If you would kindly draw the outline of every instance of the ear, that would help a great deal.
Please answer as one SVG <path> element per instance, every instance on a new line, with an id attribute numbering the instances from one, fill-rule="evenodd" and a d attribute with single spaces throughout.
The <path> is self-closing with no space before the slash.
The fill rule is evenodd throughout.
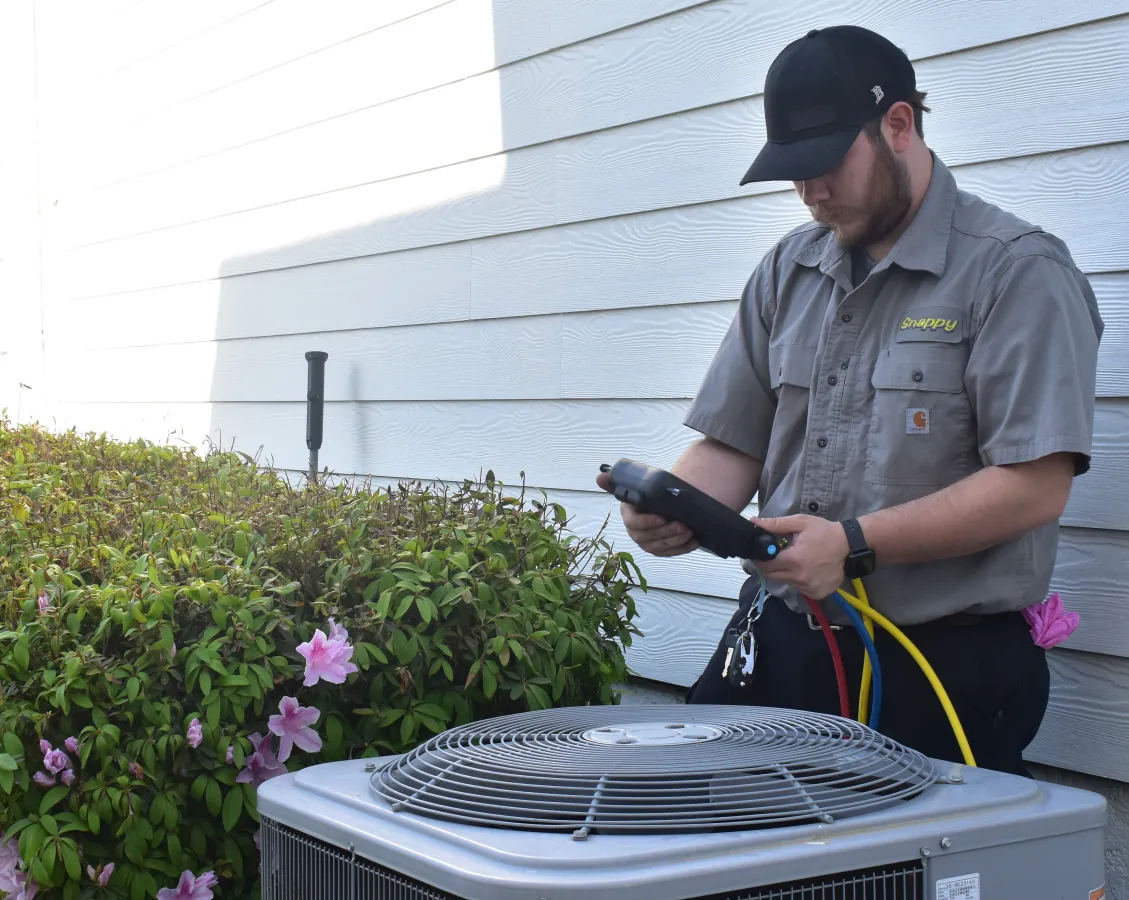
<path id="1" fill-rule="evenodd" d="M 906 152 L 916 132 L 914 111 L 912 106 L 904 101 L 899 101 L 888 110 L 884 117 L 883 127 L 892 150 L 897 153 Z"/>

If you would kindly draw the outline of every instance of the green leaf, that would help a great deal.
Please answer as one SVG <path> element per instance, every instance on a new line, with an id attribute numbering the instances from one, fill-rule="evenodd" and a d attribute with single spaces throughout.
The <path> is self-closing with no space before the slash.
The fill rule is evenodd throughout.
<path id="1" fill-rule="evenodd" d="M 23 759 L 24 751 L 22 743 L 18 736 L 13 731 L 6 731 L 3 737 L 3 745 L 8 754 L 18 760 Z"/>
<path id="2" fill-rule="evenodd" d="M 542 688 L 535 684 L 526 684 L 526 696 L 531 709 L 546 709 L 550 708 L 552 704 L 550 698 Z"/>
<path id="3" fill-rule="evenodd" d="M 554 659 L 558 664 L 562 662 L 568 654 L 570 643 L 568 634 L 562 631 L 557 639 L 554 651 Z"/>
<path id="4" fill-rule="evenodd" d="M 61 849 L 64 863 L 68 876 L 72 879 L 77 881 L 81 876 L 82 872 L 80 862 L 77 851 L 77 845 L 71 839 L 64 839 L 61 843 Z"/>
<path id="5" fill-rule="evenodd" d="M 49 811 L 60 801 L 67 796 L 71 789 L 65 785 L 59 785 L 50 789 L 44 796 L 41 801 L 39 811 L 41 816 L 46 814 Z"/>
<path id="6" fill-rule="evenodd" d="M 209 778 L 205 792 L 206 803 L 209 811 L 212 816 L 217 816 L 221 813 L 222 805 L 222 794 L 219 783 L 214 779 Z"/>
<path id="7" fill-rule="evenodd" d="M 206 671 L 202 671 L 199 677 L 200 690 L 205 697 L 209 695 L 212 687 L 211 674 Z"/>
<path id="8" fill-rule="evenodd" d="M 492 698 L 497 688 L 497 681 L 495 676 L 490 667 L 486 666 L 481 670 L 483 689 L 484 693 L 487 699 Z"/>
<path id="9" fill-rule="evenodd" d="M 402 598 L 397 608 L 394 618 L 398 621 L 408 612 L 415 600 L 415 596 L 410 594 Z M 26 663 L 24 667 L 26 669 Z"/>
<path id="10" fill-rule="evenodd" d="M 98 813 L 92 806 L 87 813 L 87 823 L 89 828 L 92 833 L 96 834 L 100 831 L 101 823 Z"/>
<path id="11" fill-rule="evenodd" d="M 523 659 L 524 654 L 521 646 L 515 639 L 510 639 L 507 643 L 516 658 L 519 660 Z"/>
<path id="12" fill-rule="evenodd" d="M 0 753 L 0 771 L 6 771 L 11 772 L 18 771 L 19 765 L 15 758 L 10 753 Z"/>
<path id="13" fill-rule="evenodd" d="M 225 830 L 230 833 L 238 822 L 243 809 L 243 799 L 241 786 L 238 785 L 228 791 L 223 803 L 222 812 L 222 821 Z"/>
<path id="14" fill-rule="evenodd" d="M 13 648 L 13 658 L 19 670 L 25 672 L 27 671 L 29 664 L 28 640 L 26 635 L 19 639 Z"/>
<path id="15" fill-rule="evenodd" d="M 131 677 L 128 681 L 126 687 L 127 696 L 130 702 L 136 701 L 140 688 L 140 680 L 136 677 Z"/>
<path id="16" fill-rule="evenodd" d="M 0 770 L 0 787 L 6 794 L 11 794 L 14 785 L 15 777 L 13 771 L 4 770 Z"/>
<path id="17" fill-rule="evenodd" d="M 416 600 L 416 606 L 420 613 L 421 618 L 425 624 L 430 624 L 431 620 L 436 616 L 437 612 L 436 608 L 429 598 L 420 595 Z"/>

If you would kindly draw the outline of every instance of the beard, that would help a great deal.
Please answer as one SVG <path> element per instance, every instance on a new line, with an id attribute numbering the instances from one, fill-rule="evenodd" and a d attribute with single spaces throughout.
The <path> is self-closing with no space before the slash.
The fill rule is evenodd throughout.
<path id="1" fill-rule="evenodd" d="M 848 250 L 875 244 L 889 234 L 902 222 L 912 203 L 912 197 L 908 167 L 903 160 L 898 159 L 882 138 L 872 141 L 876 154 L 874 164 L 869 175 L 865 193 L 865 205 L 820 212 L 812 208 L 811 213 L 815 221 L 830 228 L 841 245 Z"/>

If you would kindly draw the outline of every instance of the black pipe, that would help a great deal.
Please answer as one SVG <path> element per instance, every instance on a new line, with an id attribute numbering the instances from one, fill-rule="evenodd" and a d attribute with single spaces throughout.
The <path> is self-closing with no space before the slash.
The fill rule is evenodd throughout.
<path id="1" fill-rule="evenodd" d="M 306 443 L 310 452 L 309 465 L 309 478 L 311 484 L 317 484 L 318 452 L 322 445 L 323 433 L 324 381 L 324 369 L 328 354 L 322 351 L 309 351 L 304 354 L 308 364 Z"/>

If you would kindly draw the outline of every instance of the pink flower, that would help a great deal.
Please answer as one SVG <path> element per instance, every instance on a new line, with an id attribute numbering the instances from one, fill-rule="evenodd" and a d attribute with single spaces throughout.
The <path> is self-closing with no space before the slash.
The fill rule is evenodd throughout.
<path id="1" fill-rule="evenodd" d="M 330 639 L 320 630 L 316 630 L 310 641 L 299 645 L 296 649 L 306 660 L 304 686 L 312 686 L 321 679 L 334 684 L 343 684 L 347 675 L 358 671 L 357 666 L 349 662 L 354 649 L 341 638 Z"/>
<path id="2" fill-rule="evenodd" d="M 53 609 L 46 591 L 41 591 L 37 598 L 37 605 L 39 613 L 42 614 L 47 612 Z"/>
<path id="3" fill-rule="evenodd" d="M 1027 608 L 1022 611 L 1030 630 L 1033 641 L 1042 649 L 1050 649 L 1068 638 L 1079 625 L 1079 613 L 1066 611 L 1062 603 L 1062 598 L 1058 592 L 1054 592 L 1043 603 Z"/>
<path id="4" fill-rule="evenodd" d="M 198 718 L 193 718 L 187 730 L 187 740 L 189 745 L 194 749 L 199 746 L 203 739 L 202 728 Z"/>
<path id="5" fill-rule="evenodd" d="M 30 878 L 23 872 L 17 872 L 13 879 L 15 889 L 7 895 L 6 900 L 33 900 L 38 892 L 38 886 L 35 881 Z"/>
<path id="6" fill-rule="evenodd" d="M 4 840 L 0 834 L 0 892 L 11 894 L 17 890 L 15 879 L 19 872 L 20 858 L 18 848 L 18 842 L 16 838 Z"/>
<path id="7" fill-rule="evenodd" d="M 301 707 L 295 697 L 283 697 L 279 705 L 281 715 L 270 715 L 268 722 L 269 731 L 280 737 L 278 759 L 283 762 L 289 758 L 293 744 L 307 752 L 316 752 L 322 748 L 322 740 L 310 726 L 317 722 L 321 712 L 315 707 Z"/>
<path id="8" fill-rule="evenodd" d="M 287 773 L 287 767 L 276 756 L 271 747 L 272 740 L 269 734 L 265 737 L 256 733 L 249 738 L 254 748 L 254 752 L 246 758 L 244 767 L 236 777 L 236 781 L 242 783 L 250 783 L 256 788 L 268 779 Z"/>
<path id="9" fill-rule="evenodd" d="M 60 777 L 63 783 L 67 786 L 71 786 L 76 778 L 72 769 L 66 769 Z"/>
<path id="10" fill-rule="evenodd" d="M 58 774 L 72 767 L 72 763 L 68 756 L 62 751 L 53 749 L 44 754 L 44 767 L 53 774 Z"/>
<path id="11" fill-rule="evenodd" d="M 336 623 L 332 617 L 328 619 L 329 629 L 329 641 L 338 640 L 344 642 L 348 642 L 348 632 L 343 626 Z"/>
<path id="12" fill-rule="evenodd" d="M 14 838 L 6 840 L 0 834 L 0 890 L 8 900 L 33 900 L 38 890 L 38 885 L 32 880 L 27 877 L 26 873 L 20 870 L 20 859 L 18 849 L 18 841 Z"/>
<path id="13" fill-rule="evenodd" d="M 56 776 L 39 770 L 33 777 L 34 782 L 41 787 L 50 787 L 56 785 Z"/>
<path id="14" fill-rule="evenodd" d="M 100 866 L 97 871 L 92 866 L 88 865 L 86 871 L 91 880 L 103 887 L 107 885 L 112 875 L 115 868 L 115 864 L 111 862 L 102 867 Z"/>
<path id="15" fill-rule="evenodd" d="M 169 652 L 169 658 L 170 664 L 174 659 L 177 652 L 175 642 L 173 642 L 170 647 Z"/>
<path id="16" fill-rule="evenodd" d="M 226 762 L 229 766 L 234 763 L 234 750 L 233 745 L 229 745 L 226 752 Z"/>
<path id="17" fill-rule="evenodd" d="M 79 753 L 79 744 L 76 738 L 72 736 L 67 738 L 65 742 L 66 748 L 73 754 L 77 756 Z"/>
<path id="18" fill-rule="evenodd" d="M 144 778 L 144 771 L 138 762 L 132 762 L 127 766 L 130 773 L 134 778 L 139 779 Z"/>
<path id="19" fill-rule="evenodd" d="M 53 750 L 51 744 L 44 739 L 40 739 L 39 745 L 41 752 L 44 756 Z"/>
<path id="20" fill-rule="evenodd" d="M 162 888 L 157 895 L 158 900 L 212 900 L 213 896 L 211 889 L 218 881 L 212 872 L 207 872 L 195 878 L 189 870 L 185 870 L 182 874 L 176 888 Z"/>

